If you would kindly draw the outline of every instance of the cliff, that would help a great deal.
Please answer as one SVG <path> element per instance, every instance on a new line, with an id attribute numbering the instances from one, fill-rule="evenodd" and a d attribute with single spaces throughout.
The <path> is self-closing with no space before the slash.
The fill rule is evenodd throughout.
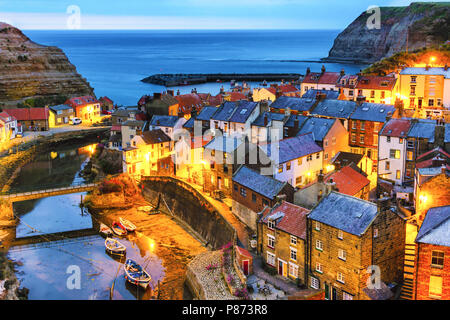
<path id="1" fill-rule="evenodd" d="M 78 74 L 74 65 L 71 64 L 62 50 L 56 47 L 40 45 L 32 41 L 19 30 L 7 24 L 0 22 L 0 104 L 13 105 L 18 102 L 31 98 L 44 98 L 50 101 L 59 96 L 71 97 L 79 95 L 93 95 L 93 90 L 87 81 Z"/>
<path id="2" fill-rule="evenodd" d="M 408 51 L 413 51 L 425 47 L 437 46 L 449 39 L 450 21 L 450 2 L 422 3 L 413 3 L 407 7 L 381 7 L 380 29 L 367 29 L 367 22 L 373 13 L 364 12 L 341 33 L 337 37 L 331 50 L 330 50 L 328 58 L 322 59 L 326 61 L 348 62 L 365 63 L 372 63 L 386 57 L 389 57 L 400 51 L 405 51 L 408 45 Z"/>

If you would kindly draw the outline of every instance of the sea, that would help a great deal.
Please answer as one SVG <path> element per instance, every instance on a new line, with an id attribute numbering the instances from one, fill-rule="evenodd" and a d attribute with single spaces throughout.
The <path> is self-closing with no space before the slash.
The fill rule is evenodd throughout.
<path id="1" fill-rule="evenodd" d="M 144 77 L 160 73 L 297 73 L 304 74 L 309 66 L 312 72 L 319 71 L 324 64 L 327 71 L 340 71 L 344 69 L 346 73 L 356 73 L 367 66 L 363 65 L 334 63 L 323 63 L 320 59 L 327 56 L 340 30 L 181 30 L 96 31 L 88 30 L 69 30 L 53 31 L 29 30 L 23 32 L 33 41 L 44 45 L 57 46 L 63 50 L 82 76 L 91 84 L 97 97 L 108 96 L 118 105 L 127 106 L 134 106 L 142 95 L 165 91 L 166 87 L 140 82 Z M 222 86 L 229 89 L 229 84 L 210 83 L 176 88 L 182 93 L 190 93 L 195 86 L 197 92 L 217 94 Z M 259 85 L 253 82 L 252 86 Z"/>

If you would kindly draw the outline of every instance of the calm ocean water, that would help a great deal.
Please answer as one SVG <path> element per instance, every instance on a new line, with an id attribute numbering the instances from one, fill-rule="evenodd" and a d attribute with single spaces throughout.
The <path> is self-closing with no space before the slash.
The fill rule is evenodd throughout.
<path id="1" fill-rule="evenodd" d="M 90 82 L 98 97 L 106 95 L 113 99 L 116 103 L 124 105 L 135 105 L 142 95 L 162 91 L 164 87 L 141 83 L 141 79 L 156 73 L 251 73 L 290 72 L 304 74 L 308 66 L 314 71 L 319 71 L 322 65 L 319 59 L 327 56 L 335 38 L 338 34 L 339 30 L 240 31 L 34 31 L 24 31 L 34 41 L 41 44 L 58 46 L 64 51 L 80 73 Z M 347 73 L 356 73 L 365 66 L 359 65 L 330 63 L 325 65 L 328 71 L 340 71 L 343 67 Z M 221 84 L 213 84 L 195 85 L 199 92 L 219 93 Z M 192 87 L 180 87 L 181 93 L 190 92 Z M 226 89 L 229 84 L 224 84 Z"/>

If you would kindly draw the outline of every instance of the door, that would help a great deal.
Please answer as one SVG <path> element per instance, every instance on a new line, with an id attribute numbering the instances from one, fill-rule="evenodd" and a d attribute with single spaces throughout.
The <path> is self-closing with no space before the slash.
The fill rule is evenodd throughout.
<path id="1" fill-rule="evenodd" d="M 419 98 L 418 101 L 418 107 L 421 108 L 422 106 L 422 98 Z"/>
<path id="2" fill-rule="evenodd" d="M 250 261 L 246 260 L 244 261 L 243 262 L 243 270 L 245 276 L 246 274 L 246 277 L 249 273 L 249 262 Z"/>
<path id="3" fill-rule="evenodd" d="M 281 261 L 279 261 L 279 265 L 278 272 L 279 275 L 283 275 L 283 262 Z"/>
<path id="4" fill-rule="evenodd" d="M 325 300 L 329 300 L 330 298 L 330 292 L 329 288 L 330 289 L 328 284 L 326 282 L 324 285 L 325 296 Z"/>
<path id="5" fill-rule="evenodd" d="M 337 292 L 336 288 L 333 287 L 332 290 L 332 300 L 337 300 Z"/>
<path id="6" fill-rule="evenodd" d="M 217 182 L 218 180 L 218 189 L 221 190 L 222 188 L 222 181 L 221 177 L 218 177 Z"/>

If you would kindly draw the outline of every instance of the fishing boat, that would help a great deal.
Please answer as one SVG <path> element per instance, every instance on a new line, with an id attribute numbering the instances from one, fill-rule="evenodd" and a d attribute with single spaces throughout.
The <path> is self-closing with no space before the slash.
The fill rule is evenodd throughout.
<path id="1" fill-rule="evenodd" d="M 99 231 L 102 235 L 107 236 L 109 236 L 113 234 L 113 231 L 109 227 L 102 223 L 100 225 Z"/>
<path id="2" fill-rule="evenodd" d="M 116 235 L 123 236 L 127 234 L 127 230 L 126 229 L 121 223 L 114 221 L 112 225 L 112 229 Z"/>
<path id="3" fill-rule="evenodd" d="M 105 241 L 105 248 L 108 253 L 118 255 L 123 255 L 126 253 L 126 249 L 125 245 L 124 245 L 117 240 L 116 239 L 108 238 Z"/>
<path id="4" fill-rule="evenodd" d="M 120 223 L 128 232 L 132 232 L 136 230 L 138 228 L 135 225 L 128 220 L 121 217 L 119 219 Z"/>
<path id="5" fill-rule="evenodd" d="M 127 281 L 131 283 L 142 287 L 145 289 L 147 288 L 151 280 L 151 276 L 138 264 L 134 261 L 128 258 L 125 264 L 124 263 L 125 278 Z"/>

